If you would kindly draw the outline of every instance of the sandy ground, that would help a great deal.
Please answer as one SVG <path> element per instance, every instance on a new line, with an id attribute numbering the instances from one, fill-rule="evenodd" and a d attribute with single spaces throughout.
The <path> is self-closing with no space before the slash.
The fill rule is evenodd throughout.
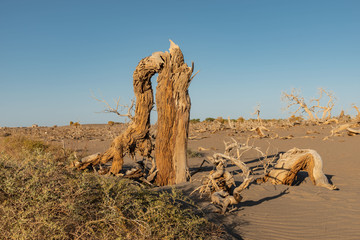
<path id="1" fill-rule="evenodd" d="M 284 152 L 294 147 L 301 148 L 310 148 L 316 150 L 322 158 L 324 163 L 323 171 L 331 182 L 341 190 L 333 191 L 320 187 L 314 186 L 305 172 L 300 173 L 299 180 L 295 186 L 273 185 L 266 183 L 259 184 L 253 183 L 247 189 L 242 192 L 243 199 L 235 211 L 221 215 L 218 208 L 212 205 L 207 197 L 200 198 L 199 194 L 195 193 L 191 197 L 205 213 L 210 220 L 223 225 L 229 235 L 229 239 L 360 239 L 360 144 L 360 135 L 350 136 L 343 134 L 323 141 L 323 137 L 330 135 L 331 125 L 324 126 L 297 126 L 289 128 L 270 128 L 270 135 L 276 133 L 281 137 L 293 135 L 292 139 L 253 138 L 254 133 L 249 131 L 237 132 L 231 129 L 227 129 L 214 133 L 206 132 L 202 133 L 190 132 L 190 136 L 196 136 L 198 140 L 189 140 L 188 148 L 197 153 L 199 147 L 210 149 L 202 152 L 204 156 L 189 158 L 190 170 L 196 170 L 204 159 L 216 152 L 224 152 L 224 140 L 230 141 L 232 137 L 240 143 L 245 143 L 249 138 L 249 145 L 260 147 L 263 152 L 267 152 L 269 156 L 280 152 Z M 0 137 L 18 134 L 35 136 L 73 149 L 81 156 L 104 151 L 110 144 L 112 138 L 120 133 L 127 126 L 119 125 L 112 126 L 100 125 L 85 125 L 78 128 L 70 127 L 4 128 L 0 130 Z M 202 179 L 214 168 L 206 162 L 199 172 L 193 175 L 192 182 L 176 186 L 188 194 L 201 184 Z M 260 164 L 256 151 L 245 154 L 242 160 L 251 167 L 255 167 Z M 229 165 L 228 170 L 233 173 L 238 185 L 242 181 L 241 175 L 236 167 Z M 133 163 L 127 158 L 124 166 L 129 167 Z M 263 171 L 254 171 L 260 177 Z"/>

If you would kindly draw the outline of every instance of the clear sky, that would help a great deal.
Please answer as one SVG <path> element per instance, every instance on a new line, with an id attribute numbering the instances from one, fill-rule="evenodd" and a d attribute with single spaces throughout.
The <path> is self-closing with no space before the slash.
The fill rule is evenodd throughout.
<path id="1" fill-rule="evenodd" d="M 282 110 L 281 92 L 299 88 L 307 99 L 316 96 L 319 87 L 334 91 L 337 99 L 334 115 L 343 109 L 349 114 L 355 114 L 350 104 L 360 105 L 359 93 L 360 87 L 360 1 L 340 0 L 239 0 L 235 1 L 187 0 L 178 1 L 64 0 L 0 0 L 0 126 L 67 125 L 71 120 L 83 123 L 105 123 L 110 120 L 123 121 L 113 114 L 100 113 L 105 107 L 91 98 L 91 93 L 111 103 L 113 98 L 121 97 L 122 104 L 128 104 L 133 96 L 132 75 L 139 61 L 153 52 L 169 50 L 169 38 L 179 45 L 188 64 L 195 61 L 195 71 L 201 70 L 189 87 L 192 103 L 191 118 L 226 117 L 237 118 L 241 116 L 252 119 L 255 107 L 260 104 L 261 118 L 282 118 L 290 115 Z"/>

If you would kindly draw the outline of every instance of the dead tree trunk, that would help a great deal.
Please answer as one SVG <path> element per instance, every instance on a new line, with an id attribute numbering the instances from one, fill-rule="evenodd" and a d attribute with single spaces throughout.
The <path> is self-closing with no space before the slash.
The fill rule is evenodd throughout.
<path id="1" fill-rule="evenodd" d="M 128 154 L 134 157 L 137 150 L 143 157 L 150 157 L 152 146 L 151 140 L 149 135 L 150 121 L 150 113 L 153 106 L 153 92 L 151 82 L 151 78 L 155 73 L 159 73 L 156 97 L 158 117 L 158 128 L 155 147 L 155 159 L 158 170 L 156 182 L 160 185 L 176 184 L 186 181 L 187 165 L 187 154 L 186 156 L 188 132 L 190 109 L 191 104 L 188 89 L 192 77 L 193 67 L 188 67 L 184 61 L 183 55 L 179 47 L 171 41 L 170 52 L 157 52 L 148 57 L 141 60 L 138 65 L 133 75 L 133 83 L 136 100 L 135 116 L 128 128 L 119 136 L 114 139 L 111 146 L 105 153 L 91 156 L 82 162 L 75 164 L 78 168 L 83 169 L 90 165 L 103 164 L 112 160 L 111 173 L 116 174 L 122 169 L 124 155 Z"/>
<path id="2" fill-rule="evenodd" d="M 183 55 L 179 47 L 171 41 L 170 52 L 164 56 L 164 66 L 159 75 L 157 80 L 156 99 L 158 119 L 158 125 L 155 149 L 156 164 L 158 170 L 156 182 L 160 185 L 166 185 L 186 182 L 187 178 L 186 173 L 188 168 L 187 159 L 187 144 L 190 110 L 191 104 L 188 89 L 191 79 L 193 68 L 188 67 L 184 61 Z"/>
<path id="3" fill-rule="evenodd" d="M 133 75 L 133 84 L 136 100 L 135 115 L 133 120 L 127 129 L 120 135 L 114 139 L 110 148 L 104 153 L 97 156 L 95 154 L 94 158 L 80 164 L 80 169 L 84 169 L 89 165 L 96 165 L 100 163 L 104 164 L 112 160 L 111 173 L 116 174 L 122 169 L 123 159 L 127 153 L 134 157 L 135 153 L 136 149 L 144 156 L 149 156 L 152 148 L 151 140 L 149 136 L 150 120 L 150 113 L 153 106 L 153 92 L 151 82 L 151 77 L 161 69 L 163 65 L 163 61 L 161 57 L 162 53 L 157 52 L 148 57 L 145 58 L 140 61 Z"/>

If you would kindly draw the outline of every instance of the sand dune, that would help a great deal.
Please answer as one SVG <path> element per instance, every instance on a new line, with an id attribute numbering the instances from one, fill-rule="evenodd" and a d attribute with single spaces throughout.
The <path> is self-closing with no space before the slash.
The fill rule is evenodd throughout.
<path id="1" fill-rule="evenodd" d="M 324 141 L 324 137 L 330 134 L 331 126 L 297 126 L 290 128 L 271 128 L 270 131 L 279 135 L 278 138 L 250 138 L 249 144 L 260 147 L 265 153 L 266 149 L 269 155 L 284 152 L 294 147 L 315 149 L 323 159 L 323 171 L 331 182 L 341 189 L 334 192 L 325 188 L 314 186 L 305 172 L 300 173 L 298 182 L 295 186 L 273 185 L 266 183 L 259 184 L 253 183 L 248 188 L 242 192 L 243 199 L 235 211 L 221 215 L 218 208 L 211 204 L 209 198 L 200 198 L 198 193 L 193 194 L 192 197 L 211 220 L 219 224 L 223 224 L 231 239 L 360 239 L 360 136 L 348 136 L 344 134 L 340 136 L 336 136 Z M 1 129 L 0 133 L 4 136 L 10 134 L 34 135 L 56 143 L 63 144 L 74 149 L 81 155 L 89 154 L 105 150 L 109 145 L 113 136 L 121 132 L 122 126 L 92 125 L 94 126 L 83 126 L 79 129 L 72 129 L 68 127 L 46 128 L 23 128 Z M 199 166 L 203 159 L 215 152 L 224 152 L 224 146 L 223 141 L 233 138 L 240 142 L 246 142 L 254 133 L 249 131 L 235 132 L 229 128 L 216 132 L 190 133 L 198 137 L 193 140 L 189 140 L 189 149 L 196 152 L 200 146 L 204 156 L 189 158 L 190 169 L 194 170 Z M 177 186 L 188 194 L 201 184 L 202 178 L 207 175 L 213 167 L 207 162 L 202 169 L 192 177 L 192 182 Z M 250 152 L 241 159 L 251 167 L 257 166 L 259 162 L 257 153 Z M 236 167 L 230 165 L 228 170 L 233 171 L 235 180 L 239 183 L 242 179 Z M 130 160 L 126 158 L 125 167 L 132 165 Z M 293 135 L 292 139 L 281 139 L 280 137 Z M 256 176 L 261 177 L 262 171 L 255 171 Z"/>

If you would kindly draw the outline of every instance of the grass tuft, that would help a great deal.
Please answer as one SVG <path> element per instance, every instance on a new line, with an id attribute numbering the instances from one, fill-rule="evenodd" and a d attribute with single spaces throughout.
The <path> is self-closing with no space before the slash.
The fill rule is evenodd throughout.
<path id="1" fill-rule="evenodd" d="M 200 152 L 194 151 L 190 149 L 187 149 L 187 156 L 190 158 L 197 158 L 204 157 L 204 154 Z"/>

